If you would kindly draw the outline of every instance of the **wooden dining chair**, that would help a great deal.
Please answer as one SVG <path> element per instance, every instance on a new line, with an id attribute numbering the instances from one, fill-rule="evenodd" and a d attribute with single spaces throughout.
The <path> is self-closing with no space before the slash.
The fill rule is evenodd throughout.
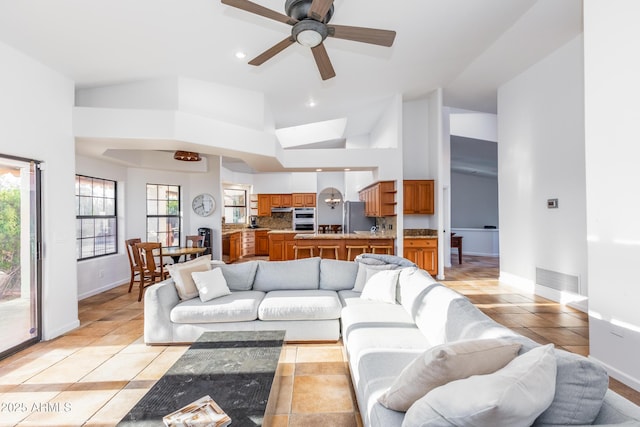
<path id="1" fill-rule="evenodd" d="M 156 257 L 161 260 L 163 259 L 162 244 L 154 242 L 145 242 L 143 243 L 137 243 L 133 246 L 137 249 L 134 253 L 134 257 L 137 257 L 136 261 L 138 265 L 138 270 L 140 277 L 140 284 L 138 301 L 142 300 L 143 293 L 145 288 L 155 283 L 166 279 L 167 273 L 164 269 L 162 262 L 156 263 Z"/>
<path id="2" fill-rule="evenodd" d="M 138 264 L 135 262 L 134 253 L 137 249 L 133 246 L 137 243 L 141 243 L 141 238 L 133 238 L 125 241 L 126 248 L 130 267 L 130 285 L 128 291 L 130 293 L 135 282 L 140 281 L 140 277 L 138 268 Z"/>
<path id="3" fill-rule="evenodd" d="M 204 236 L 200 235 L 192 235 L 190 236 L 186 236 L 185 241 L 186 239 L 186 246 L 189 247 L 198 247 L 200 248 L 204 246 Z M 191 260 L 192 259 L 197 257 L 201 254 L 193 254 L 189 256 Z M 191 244 L 188 243 L 191 242 Z"/>

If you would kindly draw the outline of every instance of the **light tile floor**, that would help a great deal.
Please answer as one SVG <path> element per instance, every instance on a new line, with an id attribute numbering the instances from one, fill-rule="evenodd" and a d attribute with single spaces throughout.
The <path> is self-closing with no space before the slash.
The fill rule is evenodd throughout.
<path id="1" fill-rule="evenodd" d="M 136 292 L 129 293 L 124 285 L 79 302 L 80 328 L 54 340 L 37 344 L 0 362 L 0 422 L 0 426 L 114 426 L 128 411 L 186 350 L 188 346 L 146 346 L 143 342 L 143 304 L 137 302 Z M 285 346 L 281 359 L 282 375 L 275 416 L 269 420 L 275 427 L 314 426 L 360 427 L 361 423 L 342 346 L 338 343 L 304 344 L 291 343 Z M 497 282 L 497 259 L 465 256 L 464 263 L 446 271 L 448 285 L 466 295 L 480 308 L 495 319 L 541 343 L 553 342 L 557 345 L 581 354 L 588 354 L 588 318 L 583 313 L 535 296 L 523 294 Z M 640 405 L 640 394 L 612 379 L 611 387 Z"/>

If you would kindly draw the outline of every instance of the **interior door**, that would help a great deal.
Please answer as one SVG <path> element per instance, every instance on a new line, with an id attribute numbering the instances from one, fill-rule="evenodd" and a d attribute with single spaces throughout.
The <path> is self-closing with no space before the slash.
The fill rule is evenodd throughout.
<path id="1" fill-rule="evenodd" d="M 0 359 L 41 340 L 40 301 L 41 297 L 40 234 L 40 183 L 39 162 L 32 160 L 0 155 Z"/>

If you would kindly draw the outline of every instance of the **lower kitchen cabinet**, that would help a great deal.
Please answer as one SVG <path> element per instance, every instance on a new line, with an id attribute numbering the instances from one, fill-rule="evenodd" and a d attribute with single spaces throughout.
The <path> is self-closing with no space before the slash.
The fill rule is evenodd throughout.
<path id="1" fill-rule="evenodd" d="M 437 275 L 438 267 L 438 240 L 434 238 L 427 239 L 421 238 L 413 238 L 405 237 L 403 247 L 404 253 L 404 257 L 413 262 L 433 276 Z"/>
<path id="2" fill-rule="evenodd" d="M 268 230 L 256 230 L 255 233 L 255 256 L 269 256 L 269 243 Z"/>

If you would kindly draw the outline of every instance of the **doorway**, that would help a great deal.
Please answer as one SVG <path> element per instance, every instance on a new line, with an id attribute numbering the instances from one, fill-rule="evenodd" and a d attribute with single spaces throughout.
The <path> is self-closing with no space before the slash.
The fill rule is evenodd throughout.
<path id="1" fill-rule="evenodd" d="M 40 173 L 38 161 L 0 155 L 0 359 L 41 340 L 41 310 L 40 305 L 41 297 L 40 228 Z"/>

